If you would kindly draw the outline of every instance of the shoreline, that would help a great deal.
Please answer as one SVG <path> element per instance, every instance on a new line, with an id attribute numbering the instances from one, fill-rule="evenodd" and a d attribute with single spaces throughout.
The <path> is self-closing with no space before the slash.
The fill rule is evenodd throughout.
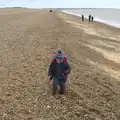
<path id="1" fill-rule="evenodd" d="M 94 21 L 97 22 L 105 24 L 116 28 L 120 29 L 120 24 L 117 24 L 111 23 L 105 20 L 98 17 L 94 17 Z M 62 10 L 63 13 L 69 14 L 75 16 L 81 17 L 81 14 L 78 14 L 70 12 L 66 10 Z M 85 19 L 88 19 L 88 16 L 84 15 Z"/>

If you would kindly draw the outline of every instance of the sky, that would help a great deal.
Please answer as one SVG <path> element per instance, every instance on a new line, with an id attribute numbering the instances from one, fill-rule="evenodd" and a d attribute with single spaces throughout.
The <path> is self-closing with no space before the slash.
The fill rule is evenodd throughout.
<path id="1" fill-rule="evenodd" d="M 120 0 L 0 0 L 0 7 L 21 7 L 36 8 L 120 8 Z"/>

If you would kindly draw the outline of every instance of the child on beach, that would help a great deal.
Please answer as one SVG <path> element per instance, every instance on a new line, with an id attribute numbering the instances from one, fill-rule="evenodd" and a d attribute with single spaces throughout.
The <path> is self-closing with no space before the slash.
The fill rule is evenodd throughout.
<path id="1" fill-rule="evenodd" d="M 60 90 L 59 93 L 63 95 L 65 92 L 65 84 L 67 79 L 67 75 L 70 73 L 71 69 L 68 62 L 66 57 L 63 55 L 61 50 L 58 50 L 56 56 L 53 58 L 48 71 L 48 76 L 50 77 L 50 81 L 52 85 L 52 95 L 55 95 L 57 90 L 57 86 L 59 85 L 60 86 Z"/>
<path id="2" fill-rule="evenodd" d="M 92 18 L 91 19 L 93 23 L 94 18 L 92 15 Z"/>

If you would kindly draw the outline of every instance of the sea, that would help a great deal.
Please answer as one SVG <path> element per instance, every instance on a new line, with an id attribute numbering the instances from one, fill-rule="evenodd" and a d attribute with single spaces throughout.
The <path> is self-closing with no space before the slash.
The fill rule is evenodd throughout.
<path id="1" fill-rule="evenodd" d="M 82 13 L 85 17 L 86 18 L 88 18 L 89 15 L 92 15 L 94 18 L 94 20 L 99 22 L 107 24 L 111 26 L 113 26 L 119 28 L 120 28 L 120 9 L 110 8 L 95 8 L 93 9 L 87 8 L 83 9 L 68 9 L 64 10 L 66 9 L 62 10 L 62 11 L 68 14 L 70 14 L 74 15 L 79 16 L 81 17 Z"/>

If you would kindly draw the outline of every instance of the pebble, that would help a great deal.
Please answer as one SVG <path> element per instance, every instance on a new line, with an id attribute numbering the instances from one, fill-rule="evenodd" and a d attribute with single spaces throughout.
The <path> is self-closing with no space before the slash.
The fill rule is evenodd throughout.
<path id="1" fill-rule="evenodd" d="M 49 105 L 47 105 L 47 108 L 51 108 L 51 106 Z"/>

